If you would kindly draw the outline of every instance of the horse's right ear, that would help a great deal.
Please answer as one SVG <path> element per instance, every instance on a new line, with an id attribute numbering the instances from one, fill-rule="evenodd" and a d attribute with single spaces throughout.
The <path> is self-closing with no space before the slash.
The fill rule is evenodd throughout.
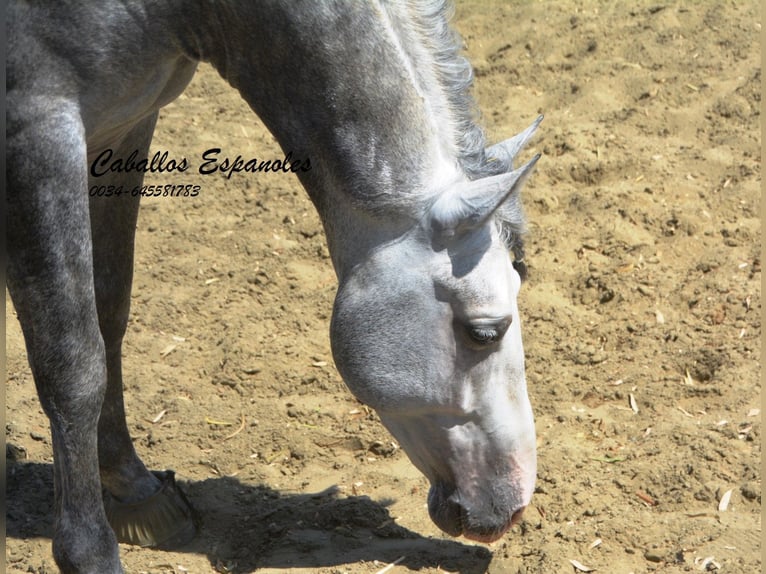
<path id="1" fill-rule="evenodd" d="M 443 242 L 449 242 L 467 233 L 480 227 L 507 201 L 520 190 L 539 158 L 539 153 L 526 164 L 517 170 L 456 185 L 443 193 L 431 208 L 430 225 L 432 234 Z"/>

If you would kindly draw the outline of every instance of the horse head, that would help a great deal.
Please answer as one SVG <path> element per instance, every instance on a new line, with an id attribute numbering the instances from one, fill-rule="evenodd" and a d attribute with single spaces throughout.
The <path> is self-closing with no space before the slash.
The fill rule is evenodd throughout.
<path id="1" fill-rule="evenodd" d="M 361 401 L 373 407 L 412 461 L 432 483 L 427 503 L 432 520 L 445 532 L 481 541 L 494 541 L 518 521 L 533 492 L 536 472 L 535 429 L 525 381 L 524 357 L 517 300 L 522 281 L 509 252 L 510 236 L 524 228 L 518 193 L 539 155 L 519 169 L 471 181 L 454 181 L 427 202 L 420 220 L 407 233 L 374 249 L 341 278 L 330 331 L 336 365 L 350 389 Z M 487 153 L 510 166 L 512 157 L 534 131 L 535 126 L 506 143 L 489 149 Z"/>

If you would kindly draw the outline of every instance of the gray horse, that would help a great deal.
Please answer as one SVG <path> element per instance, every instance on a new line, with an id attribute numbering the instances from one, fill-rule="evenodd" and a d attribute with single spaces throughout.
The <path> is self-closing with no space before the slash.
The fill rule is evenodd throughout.
<path id="1" fill-rule="evenodd" d="M 117 540 L 146 545 L 168 545 L 188 539 L 196 529 L 194 513 L 168 472 L 150 472 L 135 453 L 126 424 L 122 395 L 121 347 L 129 312 L 135 226 L 149 147 L 159 109 L 182 93 L 200 60 L 209 62 L 234 86 L 275 135 L 285 153 L 310 160 L 297 173 L 322 219 L 339 284 L 330 328 L 334 359 L 351 392 L 374 409 L 414 463 L 430 481 L 429 513 L 445 532 L 481 541 L 494 541 L 518 521 L 533 492 L 536 470 L 534 421 L 527 394 L 517 297 L 524 269 L 519 189 L 538 157 L 514 171 L 512 161 L 540 122 L 508 141 L 486 148 L 468 92 L 472 77 L 441 2 L 346 1 L 128 0 L 33 2 L 12 0 L 8 9 L 7 130 L 8 287 L 21 324 L 38 393 L 51 425 L 55 480 L 54 558 L 63 572 L 121 573 Z M 89 193 L 96 185 L 123 191 L 110 197 Z M 124 169 L 101 169 L 107 156 Z"/>

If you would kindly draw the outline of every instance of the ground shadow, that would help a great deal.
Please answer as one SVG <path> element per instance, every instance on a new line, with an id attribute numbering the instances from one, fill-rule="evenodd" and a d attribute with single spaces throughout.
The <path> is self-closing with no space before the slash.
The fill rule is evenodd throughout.
<path id="1" fill-rule="evenodd" d="M 174 551 L 206 555 L 214 567 L 224 564 L 232 573 L 243 574 L 262 568 L 319 568 L 373 560 L 391 562 L 405 556 L 399 564 L 415 570 L 427 567 L 439 567 L 450 571 L 471 574 L 486 573 L 492 555 L 487 549 L 454 541 L 425 538 L 396 524 L 388 512 L 386 501 L 374 501 L 365 496 L 345 497 L 333 489 L 311 494 L 285 494 L 265 486 L 245 484 L 234 478 L 224 477 L 180 484 L 199 513 L 202 521 L 200 533 L 191 543 Z M 11 538 L 52 537 L 53 469 L 52 464 L 7 460 L 6 535 Z"/>

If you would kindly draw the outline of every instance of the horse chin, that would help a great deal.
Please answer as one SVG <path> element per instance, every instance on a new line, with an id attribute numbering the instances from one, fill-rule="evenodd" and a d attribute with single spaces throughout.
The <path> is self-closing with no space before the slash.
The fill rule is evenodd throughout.
<path id="1" fill-rule="evenodd" d="M 513 525 L 517 524 L 521 521 L 525 508 L 523 507 L 515 512 L 507 523 L 499 528 L 488 531 L 464 531 L 463 536 L 468 539 L 473 541 L 485 543 L 491 543 L 497 541 L 507 533 Z"/>
<path id="2" fill-rule="evenodd" d="M 487 543 L 487 544 L 492 543 L 498 540 L 507 532 L 510 527 L 510 523 L 507 527 L 497 532 L 489 533 L 476 533 L 464 532 L 463 536 L 468 539 L 476 542 Z"/>

